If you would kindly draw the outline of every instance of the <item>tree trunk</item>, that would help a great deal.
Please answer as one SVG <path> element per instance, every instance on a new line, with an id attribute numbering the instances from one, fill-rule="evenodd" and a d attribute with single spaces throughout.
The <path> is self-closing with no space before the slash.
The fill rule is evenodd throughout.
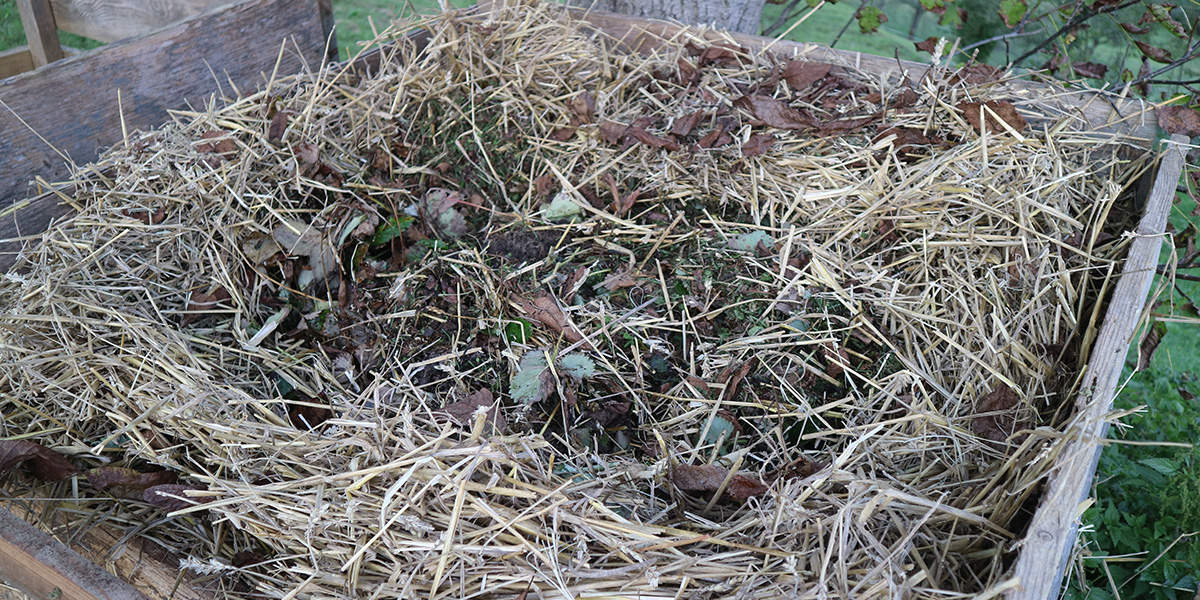
<path id="1" fill-rule="evenodd" d="M 637 17 L 658 19 L 675 20 L 688 24 L 713 26 L 717 28 L 746 33 L 755 34 L 759 32 L 765 0 L 594 0 L 570 0 L 571 5 L 627 14 Z"/>

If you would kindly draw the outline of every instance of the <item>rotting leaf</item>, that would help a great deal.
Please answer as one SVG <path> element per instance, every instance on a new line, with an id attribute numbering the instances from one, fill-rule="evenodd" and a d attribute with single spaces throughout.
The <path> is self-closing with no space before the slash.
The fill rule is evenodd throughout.
<path id="1" fill-rule="evenodd" d="M 591 93 L 584 90 L 581 94 L 577 95 L 570 100 L 570 108 L 582 121 L 582 123 L 591 123 L 593 119 L 595 111 L 595 100 Z"/>
<path id="2" fill-rule="evenodd" d="M 210 130 L 205 132 L 201 135 L 201 139 L 210 141 L 197 145 L 197 151 L 201 153 L 212 154 L 220 155 L 223 159 L 227 159 L 236 152 L 237 147 L 236 143 L 230 136 L 230 132 L 219 130 Z"/>
<path id="3" fill-rule="evenodd" d="M 1142 371 L 1149 367 L 1155 353 L 1167 332 L 1167 327 L 1165 322 L 1159 320 L 1155 320 L 1152 325 L 1148 328 L 1138 345 L 1138 362 L 1136 371 Z"/>
<path id="4" fill-rule="evenodd" d="M 280 142 L 287 128 L 289 117 L 292 114 L 291 111 L 278 111 L 271 119 L 268 131 L 268 141 L 275 143 Z"/>
<path id="5" fill-rule="evenodd" d="M 827 362 L 826 373 L 831 377 L 837 379 L 843 376 L 849 364 L 849 356 L 845 348 L 834 342 L 827 342 L 822 345 L 823 354 Z"/>
<path id="6" fill-rule="evenodd" d="M 28 461 L 30 469 L 37 478 L 43 481 L 58 481 L 79 472 L 77 468 L 62 454 L 32 441 L 26 440 L 0 440 L 0 472 L 4 472 L 23 462 Z"/>
<path id="7" fill-rule="evenodd" d="M 863 117 L 836 120 L 823 123 L 818 127 L 818 135 L 828 135 L 836 133 L 847 133 L 857 131 L 878 120 L 882 117 L 882 113 Z"/>
<path id="8" fill-rule="evenodd" d="M 206 293 L 193 292 L 190 297 L 186 307 L 185 312 L 181 318 L 181 325 L 187 325 L 203 317 L 215 308 L 221 302 L 230 299 L 230 294 L 224 286 L 217 286 Z"/>
<path id="9" fill-rule="evenodd" d="M 454 240 L 462 237 L 468 233 L 467 222 L 456 206 L 463 203 L 462 197 L 459 192 L 441 188 L 430 188 L 423 196 L 421 202 L 421 208 L 435 234 L 445 239 Z"/>
<path id="10" fill-rule="evenodd" d="M 1025 120 L 1010 102 L 1001 100 L 1002 101 L 972 102 L 960 102 L 957 107 L 964 115 L 967 120 L 977 132 L 982 132 L 981 116 L 982 114 L 989 133 L 1001 133 L 1009 131 L 997 118 L 997 117 L 1018 133 L 1024 130 L 1027 124 Z"/>
<path id="11" fill-rule="evenodd" d="M 825 466 L 823 463 L 809 460 L 803 456 L 792 461 L 786 465 L 767 474 L 766 478 L 768 482 L 772 483 L 781 479 L 787 481 L 809 477 Z"/>
<path id="12" fill-rule="evenodd" d="M 496 432 L 503 431 L 506 427 L 506 420 L 499 411 L 499 404 L 489 388 L 481 388 L 463 399 L 446 405 L 434 414 L 444 415 L 465 426 L 472 427 L 474 420 L 474 415 L 479 412 L 483 413 Z"/>
<path id="13" fill-rule="evenodd" d="M 168 512 L 172 512 L 192 507 L 196 505 L 205 503 L 207 501 L 196 498 L 188 498 L 186 492 L 191 491 L 207 491 L 206 486 L 196 485 L 174 484 L 164 484 L 153 486 L 145 490 L 142 499 L 147 502 Z"/>
<path id="14" fill-rule="evenodd" d="M 297 282 L 302 290 L 317 282 L 325 282 L 329 276 L 336 274 L 339 269 L 337 251 L 324 233 L 314 226 L 295 219 L 289 219 L 272 231 L 272 237 L 287 254 L 294 256 L 305 256 L 310 269 L 303 272 Z"/>
<path id="15" fill-rule="evenodd" d="M 625 137 L 629 126 L 612 121 L 605 120 L 601 122 L 599 127 L 601 138 L 604 142 L 613 145 L 619 144 Z"/>
<path id="16" fill-rule="evenodd" d="M 683 137 L 689 135 L 704 117 L 706 113 L 702 110 L 697 110 L 691 112 L 684 116 L 675 120 L 669 132 L 676 136 Z"/>
<path id="17" fill-rule="evenodd" d="M 819 125 L 812 115 L 789 106 L 781 101 L 770 97 L 758 95 L 740 97 L 733 101 L 734 105 L 748 111 L 757 119 L 769 126 L 784 129 L 813 129 Z"/>
<path id="18" fill-rule="evenodd" d="M 1134 35 L 1138 35 L 1145 34 L 1149 32 L 1149 27 L 1141 27 L 1134 23 L 1127 22 L 1123 22 L 1119 25 L 1127 32 Z"/>
<path id="19" fill-rule="evenodd" d="M 769 487 L 757 479 L 745 476 L 736 473 L 731 479 L 726 489 L 725 493 L 737 500 L 743 502 L 751 497 L 764 495 L 769 491 Z"/>
<path id="20" fill-rule="evenodd" d="M 649 124 L 649 119 L 645 118 L 640 118 L 630 125 L 626 132 L 627 135 L 648 146 L 659 148 L 664 148 L 670 151 L 679 151 L 680 147 L 677 142 L 671 139 L 658 136 L 651 133 L 644 128 Z"/>
<path id="21" fill-rule="evenodd" d="M 948 80 L 951 85 L 955 85 L 961 82 L 969 84 L 978 85 L 990 83 L 998 81 L 1003 74 L 1002 70 L 996 67 L 990 65 L 979 63 L 972 63 L 955 72 Z"/>
<path id="22" fill-rule="evenodd" d="M 727 402 L 732 401 L 736 395 L 741 382 L 749 372 L 753 368 L 758 364 L 758 359 L 753 357 L 738 365 L 732 364 L 723 369 L 718 377 L 721 382 L 725 383 L 725 388 L 722 394 L 722 398 Z"/>
<path id="23" fill-rule="evenodd" d="M 1173 4 L 1149 4 L 1147 10 L 1150 15 L 1170 32 L 1178 38 L 1183 39 L 1187 39 L 1187 32 L 1183 25 L 1170 16 L 1170 9 L 1177 7 Z"/>
<path id="24" fill-rule="evenodd" d="M 1028 426 L 1025 420 L 1017 421 L 1016 414 L 1021 398 L 1006 385 L 1001 383 L 994 387 L 992 391 L 980 398 L 976 407 L 976 415 L 971 422 L 972 430 L 980 437 L 992 443 L 993 447 L 1001 448 L 1015 432 Z"/>
<path id="25" fill-rule="evenodd" d="M 1139 40 L 1133 40 L 1134 43 L 1145 57 L 1153 61 L 1165 64 L 1171 63 L 1174 59 L 1169 52 L 1162 48 L 1145 43 Z"/>
<path id="26" fill-rule="evenodd" d="M 1197 110 L 1184 106 L 1163 106 L 1155 110 L 1158 121 L 1158 126 L 1169 134 L 1180 134 L 1189 137 L 1194 137 L 1200 135 L 1200 114 Z"/>
<path id="27" fill-rule="evenodd" d="M 135 219 L 147 225 L 156 225 L 160 224 L 165 220 L 166 212 L 161 206 L 152 212 L 148 209 L 142 210 L 135 210 L 127 209 L 122 211 L 122 215 Z"/>
<path id="28" fill-rule="evenodd" d="M 1099 63 L 1081 61 L 1079 62 L 1074 62 L 1072 66 L 1076 74 L 1085 77 L 1099 79 L 1103 79 L 1106 75 L 1108 68 L 1107 66 Z"/>
<path id="29" fill-rule="evenodd" d="M 694 466 L 690 465 L 679 465 L 672 470 L 672 481 L 679 490 L 691 492 L 715 492 L 725 480 L 729 472 L 725 467 L 710 464 Z"/>
<path id="30" fill-rule="evenodd" d="M 724 123 L 718 122 L 717 127 L 709 133 L 702 137 L 697 144 L 700 148 L 706 148 L 721 147 L 729 144 L 733 142 L 732 137 L 728 134 Z"/>
<path id="31" fill-rule="evenodd" d="M 677 66 L 680 82 L 685 85 L 690 84 L 694 79 L 698 71 L 696 67 L 688 60 L 686 58 L 680 57 L 677 61 Z"/>
<path id="32" fill-rule="evenodd" d="M 782 73 L 782 77 L 793 90 L 801 91 L 827 75 L 832 67 L 829 63 L 812 62 L 803 60 L 789 60 Z"/>
<path id="33" fill-rule="evenodd" d="M 767 152 L 774 146 L 776 139 L 772 134 L 751 134 L 747 142 L 741 146 L 741 150 L 744 156 L 749 157 L 759 156 L 763 155 Z"/>
<path id="34" fill-rule="evenodd" d="M 916 50 L 932 54 L 935 52 L 937 44 L 939 43 L 941 38 L 935 36 L 931 36 L 920 42 L 916 42 L 915 45 Z"/>
<path id="35" fill-rule="evenodd" d="M 510 299 L 532 317 L 553 330 L 560 333 L 569 341 L 573 343 L 583 342 L 582 347 L 588 350 L 595 350 L 589 342 L 584 342 L 583 336 L 570 322 L 553 297 L 545 292 L 541 292 L 531 300 L 514 294 L 510 295 Z"/>
<path id="36" fill-rule="evenodd" d="M 177 482 L 177 474 L 171 471 L 140 472 L 134 469 L 118 467 L 100 467 L 86 471 L 85 475 L 89 483 L 98 490 L 109 494 L 114 497 L 135 500 L 143 500 L 145 491 L 150 487 L 166 484 L 173 484 Z"/>
<path id="37" fill-rule="evenodd" d="M 333 416 L 332 410 L 318 398 L 312 398 L 305 402 L 288 402 L 287 405 L 289 422 L 297 429 L 304 431 L 311 430 L 321 431 L 323 424 Z"/>
<path id="38" fill-rule="evenodd" d="M 918 151 L 923 147 L 930 147 L 934 142 L 926 136 L 921 130 L 904 127 L 893 127 L 880 132 L 872 141 L 873 145 L 890 137 L 889 147 L 897 153 L 903 161 L 911 161 L 920 157 Z"/>

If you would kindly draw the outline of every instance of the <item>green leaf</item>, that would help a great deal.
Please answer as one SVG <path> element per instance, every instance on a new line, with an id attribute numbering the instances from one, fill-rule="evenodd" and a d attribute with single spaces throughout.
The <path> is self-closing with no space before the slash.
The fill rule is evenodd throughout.
<path id="1" fill-rule="evenodd" d="M 373 246 L 381 245 L 389 242 L 398 237 L 406 230 L 410 227 L 414 220 L 410 215 L 403 214 L 392 217 L 382 224 L 380 226 L 371 239 L 369 243 Z"/>
<path id="2" fill-rule="evenodd" d="M 547 370 L 547 364 L 545 352 L 541 350 L 535 350 L 524 355 L 520 360 L 518 370 L 513 376 L 510 382 L 510 394 L 513 399 L 528 405 L 533 404 L 545 398 L 552 386 L 552 379 L 548 390 L 543 375 Z"/>
<path id="3" fill-rule="evenodd" d="M 1003 0 L 1000 2 L 999 13 L 1006 26 L 1013 29 L 1021 20 L 1026 15 L 1028 8 L 1024 0 Z"/>
<path id="4" fill-rule="evenodd" d="M 775 241 L 770 235 L 761 230 L 754 231 L 739 235 L 729 240 L 726 244 L 730 249 L 740 251 L 754 251 L 761 242 L 765 247 L 770 248 L 774 245 Z"/>
<path id="5" fill-rule="evenodd" d="M 581 214 L 582 210 L 578 204 L 566 192 L 559 192 L 552 200 L 545 210 L 545 219 L 552 221 L 558 221 L 570 219 Z"/>
<path id="6" fill-rule="evenodd" d="M 559 357 L 558 364 L 560 368 L 578 379 L 584 379 L 593 376 L 596 368 L 593 360 L 585 355 L 574 353 Z"/>
<path id="7" fill-rule="evenodd" d="M 718 414 L 713 416 L 710 422 L 709 427 L 704 437 L 701 441 L 701 446 L 708 446 L 715 445 L 719 443 L 723 446 L 727 444 L 735 435 L 735 424 Z"/>
<path id="8" fill-rule="evenodd" d="M 887 17 L 879 8 L 872 6 L 864 6 L 857 11 L 856 15 L 861 33 L 866 34 L 876 32 L 882 24 L 887 22 Z"/>
<path id="9" fill-rule="evenodd" d="M 943 0 L 919 0 L 922 7 L 932 12 L 940 12 L 945 9 L 945 4 Z"/>
<path id="10" fill-rule="evenodd" d="M 1173 5 L 1157 4 L 1152 4 L 1147 7 L 1147 10 L 1154 19 L 1163 25 L 1169 31 L 1178 38 L 1183 39 L 1187 37 L 1186 31 L 1182 25 L 1171 17 L 1169 13 Z"/>
<path id="11" fill-rule="evenodd" d="M 523 344 L 527 343 L 533 333 L 533 328 L 531 323 L 527 320 L 519 318 L 508 323 L 504 329 L 504 334 L 505 340 L 509 343 L 516 343 Z"/>
<path id="12" fill-rule="evenodd" d="M 1168 476 L 1172 475 L 1179 470 L 1179 465 L 1175 461 L 1165 458 L 1145 458 L 1138 461 L 1139 463 L 1150 467 L 1159 473 Z"/>

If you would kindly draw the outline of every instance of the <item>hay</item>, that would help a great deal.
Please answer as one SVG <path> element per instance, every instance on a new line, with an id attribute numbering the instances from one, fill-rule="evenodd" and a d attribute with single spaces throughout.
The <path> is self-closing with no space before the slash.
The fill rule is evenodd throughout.
<path id="1" fill-rule="evenodd" d="M 71 508 L 75 526 L 103 517 L 176 550 L 230 596 L 337 598 L 575 598 L 957 597 L 1001 588 L 1040 487 L 1060 450 L 1103 297 L 1124 250 L 1121 192 L 1146 168 L 1146 157 L 1123 158 L 1123 139 L 1088 132 L 1070 114 L 1049 115 L 1017 86 L 933 67 L 916 90 L 838 65 L 820 94 L 800 93 L 779 76 L 780 58 L 713 49 L 695 38 L 650 58 L 622 53 L 617 43 L 573 24 L 555 8 L 522 3 L 485 14 L 451 13 L 387 31 L 378 42 L 397 41 L 367 77 L 342 67 L 272 79 L 269 87 L 131 137 L 81 173 L 68 200 L 79 214 L 54 225 L 0 282 L 3 434 L 55 447 L 81 465 L 165 466 L 195 488 L 174 514 L 60 484 L 22 490 Z M 959 103 L 1008 98 L 1033 122 L 1026 130 L 972 128 Z M 818 117 L 816 125 L 785 130 L 764 125 L 766 108 L 734 106 L 747 93 L 779 98 Z M 914 148 L 876 136 L 894 126 L 931 135 Z M 385 223 L 408 224 L 405 234 L 376 243 Z M 411 26 L 428 33 L 426 42 L 400 34 Z M 862 126 L 845 122 L 885 111 Z"/>

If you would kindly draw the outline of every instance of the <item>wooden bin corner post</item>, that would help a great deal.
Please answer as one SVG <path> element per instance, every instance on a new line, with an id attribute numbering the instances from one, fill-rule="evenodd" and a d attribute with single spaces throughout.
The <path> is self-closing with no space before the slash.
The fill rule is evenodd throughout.
<path id="1" fill-rule="evenodd" d="M 18 9 L 28 44 L 28 48 L 34 67 L 41 67 L 55 61 L 62 59 L 64 55 L 59 41 L 56 23 L 49 0 L 17 0 Z"/>
<path id="2" fill-rule="evenodd" d="M 1158 172 L 1110 303 L 1102 323 L 1076 404 L 1078 415 L 1067 433 L 1071 439 L 1050 476 L 1041 502 L 1030 525 L 1013 571 L 1018 585 L 1008 593 L 1007 600 L 1052 600 L 1057 599 L 1077 536 L 1081 505 L 1089 495 L 1092 482 L 1109 425 L 1104 417 L 1110 412 L 1127 353 L 1147 300 L 1155 274 L 1166 224 L 1184 162 L 1184 150 L 1189 139 L 1175 134 L 1165 145 Z"/>

